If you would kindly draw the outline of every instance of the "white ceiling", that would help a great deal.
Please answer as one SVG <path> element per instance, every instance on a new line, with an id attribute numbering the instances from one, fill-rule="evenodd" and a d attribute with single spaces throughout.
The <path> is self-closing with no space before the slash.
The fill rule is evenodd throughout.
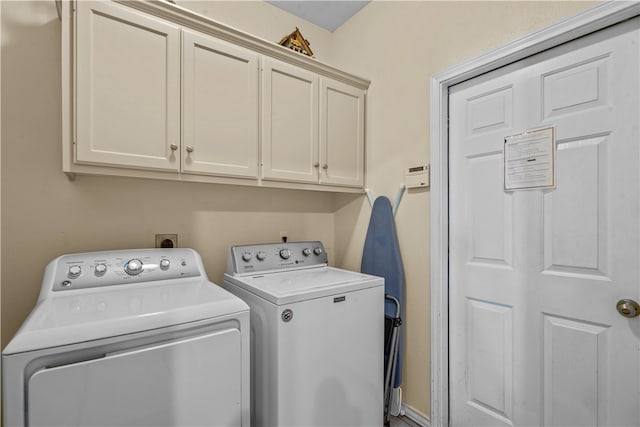
<path id="1" fill-rule="evenodd" d="M 279 8 L 317 25 L 329 31 L 333 32 L 366 5 L 368 4 L 370 0 L 326 0 L 322 1 L 314 0 L 265 0 L 269 3 Z"/>

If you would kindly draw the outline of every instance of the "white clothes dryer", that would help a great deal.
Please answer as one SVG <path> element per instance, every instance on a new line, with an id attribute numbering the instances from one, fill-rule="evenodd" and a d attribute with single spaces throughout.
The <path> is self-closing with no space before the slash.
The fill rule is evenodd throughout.
<path id="1" fill-rule="evenodd" d="M 252 389 L 252 426 L 383 426 L 384 278 L 328 267 L 326 251 L 320 241 L 231 246 L 224 281 L 224 287 L 247 302 L 251 309 Z"/>
<path id="2" fill-rule="evenodd" d="M 2 352 L 3 426 L 249 426 L 249 308 L 243 301 L 208 280 L 200 257 L 194 250 L 181 248 L 129 250 L 85 253 L 61 256 L 47 265 L 37 304 L 13 339 Z"/>

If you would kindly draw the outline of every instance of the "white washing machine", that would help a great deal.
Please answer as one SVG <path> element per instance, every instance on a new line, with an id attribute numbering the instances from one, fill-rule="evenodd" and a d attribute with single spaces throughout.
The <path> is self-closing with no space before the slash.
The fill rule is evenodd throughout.
<path id="1" fill-rule="evenodd" d="M 192 249 L 142 249 L 74 254 L 61 256 L 47 265 L 37 305 L 2 354 L 4 426 L 249 426 L 249 308 L 243 301 L 208 280 L 200 256 Z"/>
<path id="2" fill-rule="evenodd" d="M 235 246 L 230 248 L 224 287 L 247 302 L 251 308 L 252 366 L 252 426 L 383 426 L 384 282 L 381 278 L 334 268 L 327 266 L 327 256 L 321 241 Z"/>

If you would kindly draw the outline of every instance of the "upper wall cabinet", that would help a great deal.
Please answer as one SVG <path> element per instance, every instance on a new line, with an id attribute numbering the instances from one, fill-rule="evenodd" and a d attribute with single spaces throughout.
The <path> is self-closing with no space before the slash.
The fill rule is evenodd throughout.
<path id="1" fill-rule="evenodd" d="M 318 75 L 282 62 L 265 58 L 263 62 L 262 99 L 263 104 L 262 113 L 262 178 L 267 179 L 318 183 Z"/>
<path id="2" fill-rule="evenodd" d="M 174 152 L 180 142 L 180 30 L 178 26 L 138 12 L 129 8 L 108 2 L 82 2 L 77 2 L 77 35 L 76 39 L 77 57 L 76 69 L 77 89 L 77 137 L 76 162 L 175 171 L 179 170 L 180 164 Z"/>
<path id="3" fill-rule="evenodd" d="M 262 100 L 262 178 L 266 180 L 279 180 L 359 187 L 364 185 L 364 90 L 294 67 L 280 61 L 265 59 L 263 63 Z"/>
<path id="4" fill-rule="evenodd" d="M 354 186 L 364 186 L 364 174 L 365 138 L 364 134 L 365 126 L 365 95 L 363 90 L 331 79 L 322 78 L 320 85 L 320 130 L 319 134 L 320 142 L 320 162 L 321 166 L 319 182 L 323 184 Z"/>
<path id="5" fill-rule="evenodd" d="M 185 173 L 200 173 L 257 178 L 258 170 L 258 125 L 259 117 L 258 78 L 258 55 L 248 50 L 233 46 L 207 35 L 187 30 L 183 31 L 183 137 L 182 168 Z"/>
<path id="6" fill-rule="evenodd" d="M 370 82 L 275 44 L 226 26 L 166 1 L 103 1 L 62 1 L 62 53 L 63 169 L 68 175 L 91 174 L 360 193 L 364 184 L 365 128 L 365 94 Z"/>

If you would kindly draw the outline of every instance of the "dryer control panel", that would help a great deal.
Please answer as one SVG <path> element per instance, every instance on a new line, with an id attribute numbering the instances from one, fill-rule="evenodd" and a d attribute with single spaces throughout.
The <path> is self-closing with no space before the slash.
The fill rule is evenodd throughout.
<path id="1" fill-rule="evenodd" d="M 64 255 L 51 262 L 47 268 L 45 275 L 46 286 L 53 291 L 60 291 L 144 282 L 204 276 L 199 257 L 194 250 L 182 248 L 172 249 L 148 249 L 94 252 Z"/>
<path id="2" fill-rule="evenodd" d="M 261 272 L 287 270 L 320 266 L 326 266 L 328 262 L 327 254 L 321 241 L 304 241 L 296 242 L 231 246 L 226 273 L 233 275 Z"/>

